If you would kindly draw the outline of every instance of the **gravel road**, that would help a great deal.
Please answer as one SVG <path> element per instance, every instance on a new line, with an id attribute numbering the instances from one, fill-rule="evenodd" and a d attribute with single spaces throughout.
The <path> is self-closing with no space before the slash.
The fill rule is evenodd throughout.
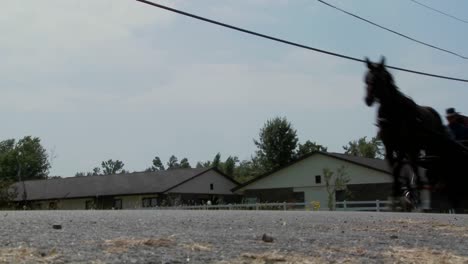
<path id="1" fill-rule="evenodd" d="M 229 211 L 123 210 L 112 211 L 0 211 L 0 263 L 331 263 L 468 263 L 468 215 L 448 215 L 424 214 L 343 212 L 277 211 Z"/>

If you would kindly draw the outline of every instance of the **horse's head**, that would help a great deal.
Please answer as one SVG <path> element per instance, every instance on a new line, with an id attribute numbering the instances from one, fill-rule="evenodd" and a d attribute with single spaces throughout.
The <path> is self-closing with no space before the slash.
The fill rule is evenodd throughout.
<path id="1" fill-rule="evenodd" d="M 374 63 L 370 62 L 368 58 L 365 58 L 368 69 L 364 80 L 366 84 L 366 94 L 365 101 L 368 106 L 372 106 L 376 100 L 380 102 L 384 99 L 388 97 L 393 89 L 395 89 L 393 79 L 390 73 L 386 70 L 385 65 L 385 59 L 383 56 L 380 63 Z"/>

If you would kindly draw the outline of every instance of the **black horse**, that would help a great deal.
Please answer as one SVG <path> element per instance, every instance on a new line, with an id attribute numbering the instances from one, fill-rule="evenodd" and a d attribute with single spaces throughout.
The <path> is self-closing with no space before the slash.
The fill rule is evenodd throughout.
<path id="1" fill-rule="evenodd" d="M 379 63 L 372 63 L 366 58 L 368 70 L 365 76 L 366 90 L 365 103 L 370 107 L 375 102 L 379 102 L 378 116 L 379 136 L 383 143 L 386 151 L 386 158 L 393 171 L 394 182 L 393 187 L 393 198 L 401 197 L 405 195 L 415 203 L 419 200 L 418 191 L 412 190 L 410 195 L 401 192 L 409 192 L 411 187 L 408 179 L 401 179 L 402 166 L 409 165 L 413 172 L 415 181 L 414 185 L 419 189 L 422 185 L 418 168 L 423 160 L 430 160 L 429 157 L 438 157 L 431 160 L 427 177 L 429 181 L 425 183 L 434 186 L 441 184 L 445 186 L 450 200 L 454 208 L 460 207 L 460 202 L 463 190 L 460 186 L 460 178 L 464 177 L 466 183 L 468 169 L 463 167 L 468 160 L 467 149 L 452 140 L 446 130 L 438 113 L 432 108 L 419 105 L 399 91 L 394 82 L 392 75 L 386 70 L 384 57 Z"/>

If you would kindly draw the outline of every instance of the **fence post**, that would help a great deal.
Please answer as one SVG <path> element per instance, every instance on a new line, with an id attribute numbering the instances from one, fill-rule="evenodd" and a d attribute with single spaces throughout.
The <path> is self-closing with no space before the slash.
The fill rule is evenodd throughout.
<path id="1" fill-rule="evenodd" d="M 380 212 L 380 201 L 378 200 L 376 200 L 376 211 L 379 212 Z"/>
<path id="2" fill-rule="evenodd" d="M 256 203 L 255 206 L 255 210 L 258 210 L 258 203 Z"/>
<path id="3" fill-rule="evenodd" d="M 285 212 L 287 207 L 286 206 L 286 202 L 283 202 L 283 209 Z"/>
<path id="4" fill-rule="evenodd" d="M 346 200 L 344 200 L 343 203 L 343 207 L 346 212 L 347 205 L 346 204 Z"/>

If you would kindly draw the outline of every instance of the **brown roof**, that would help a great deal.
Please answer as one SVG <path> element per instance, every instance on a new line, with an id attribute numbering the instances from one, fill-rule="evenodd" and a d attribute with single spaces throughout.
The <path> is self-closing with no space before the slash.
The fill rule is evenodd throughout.
<path id="1" fill-rule="evenodd" d="M 214 168 L 194 168 L 190 169 L 179 169 L 151 172 L 141 172 L 124 174 L 74 177 L 58 179 L 38 180 L 24 181 L 27 193 L 27 200 L 38 200 L 57 199 L 119 195 L 154 193 L 163 193 L 175 186 L 190 180 L 210 170 L 215 170 L 232 181 L 234 181 Z M 22 200 L 23 184 L 19 182 L 14 184 L 17 191 L 17 201 Z"/>
<path id="2" fill-rule="evenodd" d="M 355 164 L 363 166 L 383 172 L 387 173 L 391 173 L 391 170 L 386 160 L 380 159 L 368 158 L 338 153 L 322 153 L 322 154 L 330 156 L 347 161 L 348 161 Z"/>

